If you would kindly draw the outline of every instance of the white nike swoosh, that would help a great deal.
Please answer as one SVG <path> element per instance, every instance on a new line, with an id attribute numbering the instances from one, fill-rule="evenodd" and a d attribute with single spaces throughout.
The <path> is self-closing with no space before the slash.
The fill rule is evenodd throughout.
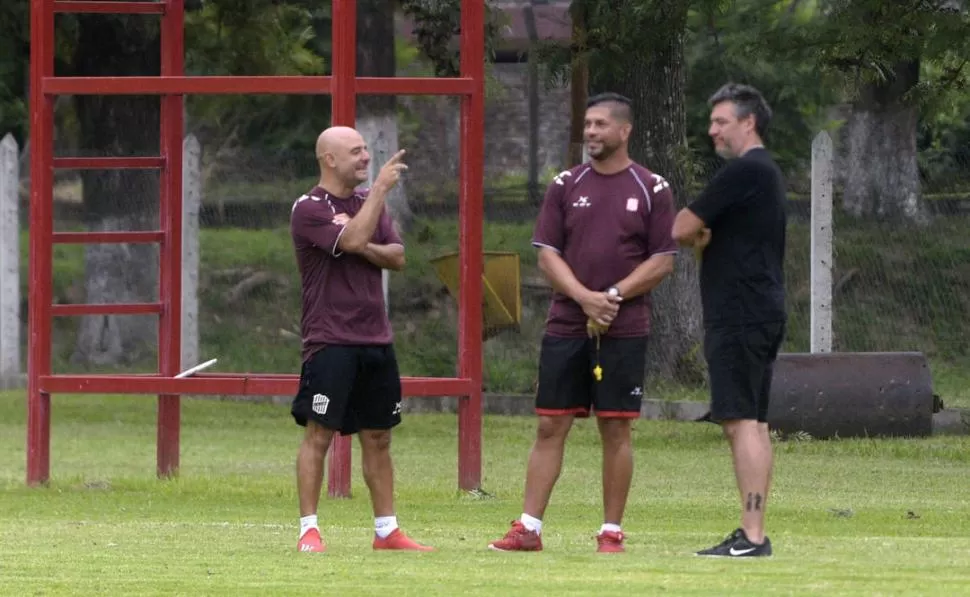
<path id="1" fill-rule="evenodd" d="M 757 548 L 737 549 L 732 547 L 729 551 L 731 556 L 737 556 L 744 555 L 753 551 Z"/>

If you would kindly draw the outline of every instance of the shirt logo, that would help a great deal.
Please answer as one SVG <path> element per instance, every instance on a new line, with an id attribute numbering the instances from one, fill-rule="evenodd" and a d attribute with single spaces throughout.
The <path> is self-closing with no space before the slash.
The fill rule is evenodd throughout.
<path id="1" fill-rule="evenodd" d="M 626 209 L 627 211 L 634 212 L 637 210 L 638 204 L 638 199 L 633 197 L 627 198 Z"/>
<path id="2" fill-rule="evenodd" d="M 581 196 L 577 201 L 573 203 L 573 207 L 590 207 L 591 203 L 588 196 Z"/>
<path id="3" fill-rule="evenodd" d="M 636 386 L 630 393 L 631 396 L 642 396 L 643 392 L 641 386 Z"/>
<path id="4" fill-rule="evenodd" d="M 653 177 L 655 185 L 653 188 L 653 192 L 654 194 L 658 193 L 664 189 L 669 188 L 669 183 L 662 177 L 656 174 L 653 174 Z"/>

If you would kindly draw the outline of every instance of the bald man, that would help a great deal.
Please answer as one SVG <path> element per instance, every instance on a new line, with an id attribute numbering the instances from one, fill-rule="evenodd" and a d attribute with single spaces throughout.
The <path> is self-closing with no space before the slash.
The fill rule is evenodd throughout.
<path id="1" fill-rule="evenodd" d="M 297 483 L 301 516 L 298 552 L 324 552 L 326 547 L 319 530 L 317 512 L 322 483 L 324 460 L 334 434 L 359 434 L 364 478 L 370 494 L 375 520 L 374 549 L 431 551 L 407 537 L 398 527 L 393 500 L 393 468 L 390 453 L 391 429 L 401 422 L 401 387 L 390 324 L 385 309 L 382 286 L 382 269 L 401 270 L 405 264 L 404 246 L 385 208 L 385 198 L 406 168 L 401 150 L 384 165 L 369 191 L 356 190 L 367 178 L 370 156 L 365 141 L 355 129 L 335 126 L 320 133 L 315 154 L 321 171 L 318 185 L 294 202 L 291 217 L 291 232 L 302 282 L 302 366 L 299 390 L 292 403 L 291 415 L 306 430 L 297 456 Z"/>

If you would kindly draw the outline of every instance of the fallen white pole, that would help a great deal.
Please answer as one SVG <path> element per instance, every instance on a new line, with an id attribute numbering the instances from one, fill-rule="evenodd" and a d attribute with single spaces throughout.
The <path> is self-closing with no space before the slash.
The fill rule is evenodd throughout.
<path id="1" fill-rule="evenodd" d="M 215 364 L 217 361 L 217 359 L 213 359 L 197 365 L 186 370 L 176 375 L 175 378 L 183 378 L 188 377 Z"/>

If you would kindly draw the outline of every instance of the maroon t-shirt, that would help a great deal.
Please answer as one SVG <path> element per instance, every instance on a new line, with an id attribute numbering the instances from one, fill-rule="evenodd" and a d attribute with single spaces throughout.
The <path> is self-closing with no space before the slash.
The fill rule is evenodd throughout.
<path id="1" fill-rule="evenodd" d="M 583 164 L 556 176 L 548 188 L 536 223 L 532 244 L 538 248 L 551 248 L 561 255 L 581 283 L 591 290 L 604 291 L 624 278 L 651 256 L 677 253 L 678 248 L 671 234 L 675 214 L 672 193 L 666 180 L 636 163 L 613 175 L 600 175 L 588 164 Z M 587 317 L 579 304 L 561 293 L 554 292 L 547 319 L 546 332 L 554 337 L 585 337 Z M 606 335 L 617 337 L 643 336 L 649 334 L 651 315 L 651 300 L 648 293 L 622 302 L 618 315 Z"/>
<path id="2" fill-rule="evenodd" d="M 383 299 L 382 270 L 361 256 L 340 251 L 336 244 L 344 227 L 333 220 L 339 214 L 356 215 L 365 201 L 367 191 L 359 192 L 348 198 L 335 197 L 318 186 L 294 202 L 291 215 L 291 232 L 302 282 L 302 314 L 301 329 L 303 341 L 302 356 L 305 361 L 324 345 L 378 345 L 391 343 L 393 338 Z M 384 209 L 371 242 L 382 245 L 403 243 L 388 214 Z"/>

